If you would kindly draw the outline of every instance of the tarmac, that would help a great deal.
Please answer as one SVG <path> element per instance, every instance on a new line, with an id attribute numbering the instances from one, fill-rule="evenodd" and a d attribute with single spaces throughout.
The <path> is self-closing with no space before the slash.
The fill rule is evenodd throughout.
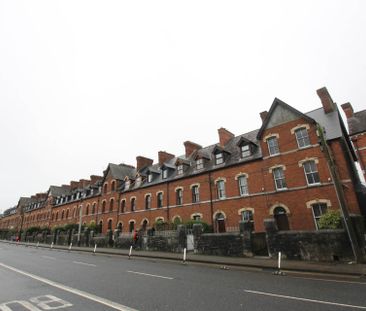
<path id="1" fill-rule="evenodd" d="M 286 272 L 295 273 L 306 273 L 336 275 L 343 276 L 366 277 L 366 264 L 359 264 L 352 262 L 325 262 L 305 261 L 282 259 L 280 265 L 280 270 L 278 266 L 278 260 L 267 257 L 229 257 L 197 254 L 193 252 L 188 252 L 184 261 L 184 253 L 176 253 L 153 251 L 145 251 L 132 249 L 131 254 L 129 249 L 105 248 L 97 248 L 95 254 L 111 255 L 128 257 L 132 259 L 137 258 L 147 258 L 164 260 L 177 261 L 187 264 L 202 264 L 218 266 L 223 269 L 237 268 L 267 270 L 271 270 L 275 273 L 285 274 Z M 71 246 L 73 247 L 56 245 L 53 246 L 44 244 L 31 243 L 4 241 L 2 239 L 1 243 L 16 244 L 20 246 L 46 248 L 55 250 L 72 251 L 90 253 L 94 254 L 94 247 L 83 247 Z"/>

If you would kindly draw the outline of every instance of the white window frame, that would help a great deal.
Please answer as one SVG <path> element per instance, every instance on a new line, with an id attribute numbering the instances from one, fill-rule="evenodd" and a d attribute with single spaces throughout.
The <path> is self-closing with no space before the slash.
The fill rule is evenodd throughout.
<path id="1" fill-rule="evenodd" d="M 162 170 L 162 177 L 163 179 L 167 179 L 168 175 L 168 171 L 166 168 Z"/>
<path id="2" fill-rule="evenodd" d="M 276 136 L 272 136 L 267 139 L 267 143 L 269 154 L 270 156 L 274 156 L 280 154 L 280 151 L 278 141 L 278 137 Z M 274 144 L 270 143 L 272 142 L 276 142 Z"/>
<path id="3" fill-rule="evenodd" d="M 318 185 L 320 184 L 320 178 L 316 163 L 314 160 L 310 160 L 303 163 L 302 164 L 304 171 L 305 176 L 307 183 L 309 186 Z M 311 179 L 315 180 L 318 179 L 318 181 L 310 182 L 309 180 L 309 176 L 311 176 Z M 310 167 L 311 171 L 307 172 L 308 165 L 310 165 Z M 316 168 L 315 169 L 315 170 L 312 169 Z M 314 167 L 311 167 L 312 166 Z"/>
<path id="4" fill-rule="evenodd" d="M 247 176 L 243 175 L 239 175 L 237 179 L 238 179 L 238 183 L 239 191 L 240 196 L 245 196 L 249 195 L 248 183 L 248 179 Z M 245 184 L 242 184 L 243 179 L 245 182 Z"/>
<path id="5" fill-rule="evenodd" d="M 182 175 L 184 173 L 184 169 L 183 164 L 181 164 L 177 166 L 177 175 Z"/>
<path id="6" fill-rule="evenodd" d="M 153 178 L 153 177 L 152 173 L 149 173 L 147 177 L 148 183 L 151 183 Z"/>
<path id="7" fill-rule="evenodd" d="M 284 172 L 284 168 L 280 166 L 281 167 L 276 167 L 272 169 L 273 176 L 276 189 L 277 190 L 283 190 L 287 189 L 287 185 Z M 278 174 L 277 176 L 276 172 L 280 172 L 279 176 Z"/>
<path id="8" fill-rule="evenodd" d="M 204 163 L 202 158 L 198 159 L 195 161 L 195 166 L 196 170 L 202 170 L 204 167 Z"/>
<path id="9" fill-rule="evenodd" d="M 319 220 L 322 215 L 328 211 L 329 207 L 327 203 L 323 202 L 316 202 L 318 203 L 313 203 L 311 206 L 314 222 L 317 231 L 318 229 L 319 231 L 318 222 Z M 316 216 L 314 211 L 314 207 L 316 206 L 325 206 L 325 212 L 322 211 L 324 210 L 320 210 L 320 215 Z"/>
<path id="10" fill-rule="evenodd" d="M 176 205 L 183 205 L 183 189 L 181 188 L 177 188 L 176 191 Z"/>
<path id="11" fill-rule="evenodd" d="M 218 180 L 216 184 L 217 188 L 217 192 L 218 198 L 219 199 L 221 200 L 226 198 L 225 182 L 222 178 L 221 180 Z"/>
<path id="12" fill-rule="evenodd" d="M 299 149 L 307 148 L 308 147 L 311 146 L 310 139 L 309 135 L 308 135 L 308 131 L 306 127 L 301 127 L 301 128 L 299 128 L 294 131 L 295 137 L 296 137 L 296 139 Z M 302 135 L 305 131 L 306 135 Z M 301 140 L 303 143 L 300 143 Z M 300 134 L 298 135 L 299 132 Z M 301 136 L 299 136 L 301 134 Z M 302 146 L 301 144 L 303 144 Z"/>
<path id="13" fill-rule="evenodd" d="M 240 148 L 241 154 L 241 158 L 245 158 L 251 156 L 251 149 L 249 144 L 243 144 L 243 146 L 242 144 Z"/>
<path id="14" fill-rule="evenodd" d="M 215 154 L 215 164 L 218 165 L 223 164 L 224 162 L 224 156 L 223 152 L 219 152 Z"/>
<path id="15" fill-rule="evenodd" d="M 197 185 L 193 185 L 192 188 L 192 203 L 196 203 L 200 202 L 199 186 Z"/>

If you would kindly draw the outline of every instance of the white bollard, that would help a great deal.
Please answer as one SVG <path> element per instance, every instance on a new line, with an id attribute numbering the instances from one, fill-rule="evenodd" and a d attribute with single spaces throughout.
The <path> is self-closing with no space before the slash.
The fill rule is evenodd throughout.
<path id="1" fill-rule="evenodd" d="M 93 252 L 95 254 L 96 253 L 97 245 L 98 244 L 95 244 Z"/>
<path id="2" fill-rule="evenodd" d="M 53 241 L 51 244 L 51 249 L 53 249 L 54 243 Z"/>
<path id="3" fill-rule="evenodd" d="M 38 240 L 36 247 L 38 248 L 39 246 L 39 242 Z"/>
<path id="4" fill-rule="evenodd" d="M 69 248 L 69 252 L 72 248 L 72 242 L 71 241 Z"/>
<path id="5" fill-rule="evenodd" d="M 186 263 L 186 248 L 184 248 L 183 255 L 183 263 Z"/>
<path id="6" fill-rule="evenodd" d="M 131 244 L 129 252 L 128 259 L 130 259 L 132 253 L 132 249 L 133 247 Z"/>
<path id="7" fill-rule="evenodd" d="M 279 252 L 278 255 L 278 271 L 282 270 L 281 269 L 281 252 Z"/>

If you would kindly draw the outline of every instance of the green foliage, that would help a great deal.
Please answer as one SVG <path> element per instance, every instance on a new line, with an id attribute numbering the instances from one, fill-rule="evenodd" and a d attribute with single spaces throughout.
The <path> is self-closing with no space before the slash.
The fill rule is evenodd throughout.
<path id="1" fill-rule="evenodd" d="M 327 212 L 320 217 L 318 224 L 319 229 L 338 229 L 342 228 L 342 220 L 341 216 L 340 211 L 328 210 Z"/>
<path id="2" fill-rule="evenodd" d="M 87 228 L 91 231 L 92 231 L 96 232 L 97 228 L 97 224 L 96 226 L 95 222 L 91 222 L 88 226 L 87 224 Z"/>
<path id="3" fill-rule="evenodd" d="M 78 230 L 78 224 L 67 224 L 63 226 L 64 230 L 64 231 L 68 231 L 73 229 Z"/>
<path id="4" fill-rule="evenodd" d="M 211 233 L 213 232 L 213 228 L 212 225 L 210 225 L 202 221 L 194 220 L 192 220 L 185 223 L 188 229 L 192 229 L 194 224 L 201 224 L 203 228 L 203 233 Z"/>
<path id="5" fill-rule="evenodd" d="M 41 228 L 38 226 L 32 226 L 34 227 L 30 227 L 26 230 L 26 234 L 29 235 L 33 235 L 31 234 L 36 233 L 41 232 Z"/>

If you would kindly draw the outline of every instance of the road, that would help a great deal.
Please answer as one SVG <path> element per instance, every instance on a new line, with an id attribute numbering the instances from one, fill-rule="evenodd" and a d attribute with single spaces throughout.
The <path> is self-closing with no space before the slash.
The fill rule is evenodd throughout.
<path id="1" fill-rule="evenodd" d="M 135 310 L 226 310 L 314 310 L 366 310 L 366 284 L 360 279 L 330 279 L 324 276 L 305 275 L 301 276 L 277 276 L 268 271 L 227 270 L 211 266 L 189 264 L 185 265 L 175 262 L 133 258 L 129 260 L 125 257 L 89 254 L 11 245 L 0 243 L 0 310 L 30 310 L 34 311 L 43 310 Z"/>

